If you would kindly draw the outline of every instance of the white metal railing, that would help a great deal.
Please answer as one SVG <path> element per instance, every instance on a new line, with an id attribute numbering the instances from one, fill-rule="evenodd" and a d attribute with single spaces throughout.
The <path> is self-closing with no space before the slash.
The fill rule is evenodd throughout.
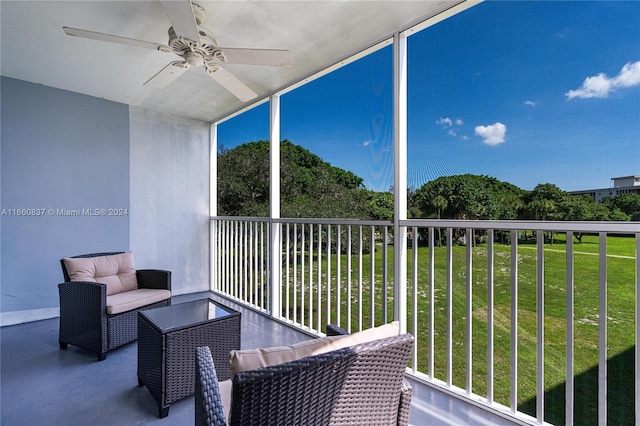
<path id="1" fill-rule="evenodd" d="M 597 370 L 597 390 L 591 398 L 597 405 L 597 413 L 590 414 L 594 424 L 606 424 L 609 412 L 607 392 L 616 386 L 608 380 L 609 363 L 621 350 L 633 352 L 637 360 L 640 314 L 636 304 L 640 295 L 640 223 L 419 220 L 398 221 L 406 229 L 409 242 L 406 255 L 396 261 L 407 263 L 406 285 L 407 307 L 398 318 L 417 339 L 408 371 L 417 379 L 522 423 L 541 424 L 547 421 L 570 424 L 583 421 L 574 417 L 590 390 L 576 385 L 576 378 Z M 211 219 L 214 249 L 212 289 L 307 331 L 320 334 L 325 324 L 335 323 L 353 332 L 391 321 L 394 314 L 393 257 L 393 222 L 349 220 L 295 219 L 269 219 L 220 217 Z M 280 277 L 269 276 L 269 235 L 272 223 L 280 223 L 282 272 Z M 608 253 L 608 238 L 622 235 L 634 245 L 622 256 Z M 564 407 L 547 409 L 545 395 L 556 397 L 563 386 Z M 640 395 L 637 362 L 626 372 L 633 377 L 632 395 Z M 631 421 L 640 419 L 640 405 L 635 397 L 631 413 L 622 413 Z M 272 312 L 269 294 L 281 296 L 279 312 Z M 591 234 L 589 246 L 574 244 L 575 236 Z M 550 244 L 548 234 L 563 243 L 558 249 Z M 619 300 L 620 294 L 632 296 L 633 304 Z M 585 341 L 594 347 L 595 356 L 584 348 Z M 272 283 L 281 287 L 273 294 L 268 290 Z M 610 333 L 616 336 L 615 341 L 607 341 Z"/>

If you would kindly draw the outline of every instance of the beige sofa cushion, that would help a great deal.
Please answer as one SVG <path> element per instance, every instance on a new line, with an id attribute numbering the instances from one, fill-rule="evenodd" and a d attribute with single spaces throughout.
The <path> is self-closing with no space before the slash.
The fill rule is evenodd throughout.
<path id="1" fill-rule="evenodd" d="M 107 296 L 113 295 L 126 291 L 134 290 L 138 288 L 133 255 L 131 252 L 116 255 L 100 256 L 88 258 L 64 258 L 63 260 L 71 281 L 74 282 L 82 281 L 104 283 L 107 288 Z"/>
<path id="2" fill-rule="evenodd" d="M 399 321 L 394 322 L 352 334 L 337 336 L 328 336 L 299 343 L 284 347 L 276 347 L 257 349 L 235 350 L 230 352 L 230 359 L 231 379 L 237 372 L 252 370 L 258 368 L 285 363 L 306 357 L 339 349 L 388 337 L 399 335 Z"/>
<path id="3" fill-rule="evenodd" d="M 123 292 L 107 296 L 106 305 L 107 314 L 113 315 L 139 308 L 171 298 L 171 293 L 169 290 L 149 289 L 142 288 Z"/>

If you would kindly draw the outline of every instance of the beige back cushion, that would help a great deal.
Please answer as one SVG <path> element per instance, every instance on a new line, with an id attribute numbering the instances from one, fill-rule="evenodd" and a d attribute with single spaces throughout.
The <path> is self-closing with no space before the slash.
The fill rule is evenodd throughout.
<path id="1" fill-rule="evenodd" d="M 279 364 L 296 360 L 309 356 L 328 352 L 362 343 L 399 335 L 399 322 L 394 322 L 352 334 L 336 336 L 329 336 L 302 342 L 288 346 L 257 349 L 236 350 L 230 351 L 230 367 L 232 380 L 236 373 Z"/>
<path id="2" fill-rule="evenodd" d="M 108 296 L 131 290 L 138 289 L 133 254 L 129 252 L 120 254 L 87 258 L 63 258 L 69 277 L 72 282 L 85 281 L 102 283 L 106 284 Z"/>

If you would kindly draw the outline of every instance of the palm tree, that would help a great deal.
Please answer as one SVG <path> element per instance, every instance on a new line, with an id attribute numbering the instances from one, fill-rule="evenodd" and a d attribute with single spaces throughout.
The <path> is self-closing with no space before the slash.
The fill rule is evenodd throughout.
<path id="1" fill-rule="evenodd" d="M 431 200 L 431 204 L 437 211 L 437 219 L 440 219 L 442 211 L 448 206 L 448 201 L 445 197 L 441 195 L 438 195 Z M 441 246 L 441 228 L 438 228 L 438 246 Z"/>

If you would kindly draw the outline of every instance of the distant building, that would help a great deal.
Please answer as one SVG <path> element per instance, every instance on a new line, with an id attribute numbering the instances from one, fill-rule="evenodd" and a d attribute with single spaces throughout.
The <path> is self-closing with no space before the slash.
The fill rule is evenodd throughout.
<path id="1" fill-rule="evenodd" d="M 600 202 L 606 197 L 613 197 L 619 194 L 631 193 L 640 195 L 640 175 L 634 175 L 630 176 L 612 178 L 613 185 L 608 188 L 574 191 L 568 192 L 573 195 L 579 195 L 586 194 L 591 196 L 595 201 Z"/>

